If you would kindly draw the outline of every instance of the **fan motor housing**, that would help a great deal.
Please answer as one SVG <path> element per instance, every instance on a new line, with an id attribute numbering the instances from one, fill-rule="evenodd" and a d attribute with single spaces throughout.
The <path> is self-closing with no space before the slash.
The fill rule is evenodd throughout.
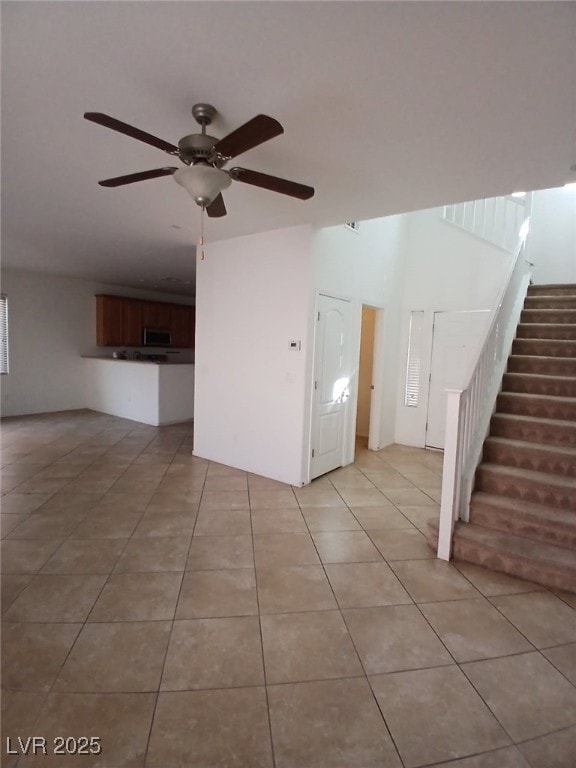
<path id="1" fill-rule="evenodd" d="M 199 161 L 206 161 L 212 154 L 213 147 L 219 139 L 215 137 L 205 134 L 191 134 L 180 139 L 178 145 L 180 152 L 180 157 L 183 162 L 189 165 Z"/>

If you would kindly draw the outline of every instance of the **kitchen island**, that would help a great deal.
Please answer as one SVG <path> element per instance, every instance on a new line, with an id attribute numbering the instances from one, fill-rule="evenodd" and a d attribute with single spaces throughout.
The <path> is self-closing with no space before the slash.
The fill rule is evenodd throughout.
<path id="1" fill-rule="evenodd" d="M 192 419 L 194 412 L 194 363 L 164 362 L 145 360 L 126 360 L 101 357 L 84 356 L 85 379 L 88 407 L 94 410 L 155 426 L 168 425 Z"/>

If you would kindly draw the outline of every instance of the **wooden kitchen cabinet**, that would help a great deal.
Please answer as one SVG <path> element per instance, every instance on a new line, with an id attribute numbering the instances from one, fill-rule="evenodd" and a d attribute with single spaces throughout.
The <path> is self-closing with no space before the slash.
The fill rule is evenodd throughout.
<path id="1" fill-rule="evenodd" d="M 171 314 L 171 304 L 164 302 L 141 301 L 142 309 L 142 327 L 163 330 L 170 330 Z"/>
<path id="2" fill-rule="evenodd" d="M 154 327 L 160 330 L 171 330 L 170 326 L 171 318 L 171 304 L 158 302 L 156 304 L 156 324 Z"/>
<path id="3" fill-rule="evenodd" d="M 142 302 L 138 300 L 125 300 L 123 311 L 123 340 L 122 345 L 127 346 L 140 346 L 143 342 L 143 326 L 142 317 Z"/>
<path id="4" fill-rule="evenodd" d="M 172 335 L 172 345 L 176 347 L 181 347 L 185 348 L 194 346 L 195 332 L 195 316 L 194 307 L 183 305 L 172 305 L 170 308 L 170 328 Z"/>
<path id="5" fill-rule="evenodd" d="M 146 328 L 170 331 L 172 338 L 172 347 L 181 348 L 193 348 L 195 339 L 195 306 L 150 301 L 118 296 L 99 294 L 96 298 L 97 326 L 97 346 L 142 347 L 144 330 Z"/>
<path id="6" fill-rule="evenodd" d="M 97 304 L 97 346 L 124 346 L 124 323 L 123 321 L 125 300 L 121 297 L 102 295 L 96 296 Z"/>
<path id="7" fill-rule="evenodd" d="M 148 301 L 141 301 L 141 319 L 143 328 L 158 328 L 156 317 L 157 317 L 157 308 L 158 302 Z"/>

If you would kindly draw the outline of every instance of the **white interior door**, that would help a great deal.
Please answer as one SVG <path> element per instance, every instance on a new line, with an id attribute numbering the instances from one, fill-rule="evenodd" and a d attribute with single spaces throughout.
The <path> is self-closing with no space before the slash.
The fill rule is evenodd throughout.
<path id="1" fill-rule="evenodd" d="M 478 311 L 446 312 L 435 312 L 434 317 L 426 437 L 426 446 L 443 449 L 445 437 L 446 405 L 446 388 L 461 388 L 466 385 L 466 378 L 470 371 L 470 367 L 479 351 L 491 314 L 488 309 Z"/>
<path id="2" fill-rule="evenodd" d="M 351 392 L 350 349 L 351 302 L 319 294 L 317 306 L 314 364 L 314 386 L 312 410 L 312 433 L 311 480 L 342 465 L 344 460 L 348 413 Z"/>

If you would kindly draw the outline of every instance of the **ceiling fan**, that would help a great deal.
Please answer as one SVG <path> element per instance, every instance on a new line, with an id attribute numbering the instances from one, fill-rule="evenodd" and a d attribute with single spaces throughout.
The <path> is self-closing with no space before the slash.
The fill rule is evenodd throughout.
<path id="1" fill-rule="evenodd" d="M 103 180 L 97 183 L 105 187 L 115 187 L 164 176 L 173 175 L 176 181 L 187 190 L 198 205 L 204 209 L 211 218 L 227 215 L 222 193 L 233 181 L 238 181 L 303 200 L 311 198 L 315 193 L 312 187 L 241 167 L 224 170 L 223 166 L 231 159 L 283 133 L 283 128 L 278 121 L 264 114 L 259 114 L 220 140 L 206 133 L 206 127 L 210 125 L 218 111 L 212 105 L 201 103 L 192 106 L 192 113 L 196 121 L 201 127 L 201 133 L 184 136 L 176 146 L 128 124 L 102 113 L 86 112 L 83 117 L 90 121 L 119 132 L 148 144 L 180 159 L 185 167 L 164 167 Z"/>

